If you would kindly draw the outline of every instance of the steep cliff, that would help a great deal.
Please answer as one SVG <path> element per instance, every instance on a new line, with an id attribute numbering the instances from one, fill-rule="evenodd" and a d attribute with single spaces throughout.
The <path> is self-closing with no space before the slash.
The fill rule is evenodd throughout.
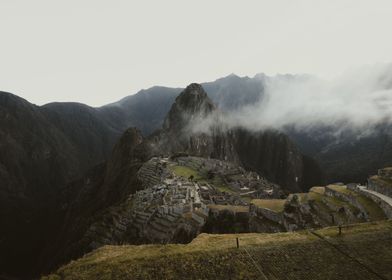
<path id="1" fill-rule="evenodd" d="M 248 169 L 255 171 L 290 191 L 298 191 L 305 190 L 315 184 L 322 182 L 322 174 L 316 162 L 304 157 L 287 136 L 282 133 L 271 130 L 254 132 L 241 128 L 232 127 L 225 122 L 225 115 L 216 108 L 200 84 L 191 84 L 177 97 L 164 122 L 163 129 L 148 140 L 154 143 L 150 145 L 157 154 L 179 152 L 185 152 L 193 155 L 216 158 L 232 161 L 242 165 Z"/>

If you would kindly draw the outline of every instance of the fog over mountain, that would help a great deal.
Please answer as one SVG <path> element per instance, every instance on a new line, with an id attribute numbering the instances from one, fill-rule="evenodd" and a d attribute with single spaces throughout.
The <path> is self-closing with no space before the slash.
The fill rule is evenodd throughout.
<path id="1" fill-rule="evenodd" d="M 313 129 L 323 127 L 333 128 L 328 131 L 334 136 L 338 136 L 348 131 L 354 132 L 360 136 L 365 136 L 372 132 L 377 125 L 390 123 L 392 119 L 392 64 L 379 64 L 372 66 L 368 66 L 346 72 L 343 76 L 330 80 L 323 80 L 310 75 L 281 75 L 273 76 L 257 75 L 258 79 L 263 86 L 262 98 L 257 101 L 226 113 L 225 119 L 228 126 L 238 127 L 239 126 L 258 131 L 272 128 L 281 130 L 294 129 L 298 131 L 309 132 Z M 205 129 L 204 125 L 208 125 L 209 119 L 202 123 L 198 123 L 195 129 Z"/>

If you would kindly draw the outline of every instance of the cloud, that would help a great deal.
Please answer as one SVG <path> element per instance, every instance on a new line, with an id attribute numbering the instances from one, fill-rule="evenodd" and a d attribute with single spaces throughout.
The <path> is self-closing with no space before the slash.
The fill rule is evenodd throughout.
<path id="1" fill-rule="evenodd" d="M 246 106 L 234 112 L 226 112 L 224 122 L 231 127 L 241 126 L 253 130 L 275 129 L 284 130 L 289 127 L 302 131 L 309 131 L 316 127 L 333 127 L 336 132 L 347 130 L 368 131 L 381 123 L 391 123 L 392 117 L 392 64 L 380 64 L 372 66 L 368 66 L 348 71 L 338 78 L 331 80 L 324 80 L 308 75 L 280 75 L 263 78 L 264 88 L 263 97 L 258 103 Z M 211 124 L 211 120 L 206 120 L 204 124 L 198 124 L 198 128 Z"/>

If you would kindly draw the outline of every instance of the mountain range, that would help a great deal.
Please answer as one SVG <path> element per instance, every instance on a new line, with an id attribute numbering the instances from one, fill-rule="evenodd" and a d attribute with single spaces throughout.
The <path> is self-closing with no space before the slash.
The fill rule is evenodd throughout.
<path id="1" fill-rule="evenodd" d="M 190 132 L 188 124 L 190 119 L 196 122 L 216 114 L 235 112 L 248 105 L 263 101 L 265 97 L 265 76 L 261 74 L 251 78 L 232 75 L 209 83 L 192 84 L 185 89 L 179 88 L 154 87 L 124 98 L 120 101 L 97 108 L 77 103 L 51 103 L 41 106 L 36 106 L 21 98 L 7 92 L 0 92 L 0 263 L 5 278 L 9 275 L 28 278 L 85 252 L 82 247 L 78 250 L 71 250 L 61 259 L 53 258 L 52 263 L 47 265 L 54 252 L 77 247 L 86 229 L 110 208 L 118 204 L 127 196 L 142 188 L 135 175 L 143 162 L 157 154 L 172 154 L 179 152 L 231 161 L 258 173 L 271 181 L 280 185 L 287 193 L 305 191 L 311 186 L 333 181 L 361 181 L 378 168 L 392 163 L 392 143 L 387 125 L 379 126 L 375 134 L 359 138 L 354 134 L 348 134 L 336 141 L 324 126 L 306 132 L 295 130 L 278 131 L 274 130 L 254 131 L 241 127 L 227 128 L 217 120 L 207 132 Z"/>

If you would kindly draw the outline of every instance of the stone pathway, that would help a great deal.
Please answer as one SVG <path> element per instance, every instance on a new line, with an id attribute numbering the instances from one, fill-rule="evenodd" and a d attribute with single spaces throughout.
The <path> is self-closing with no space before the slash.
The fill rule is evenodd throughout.
<path id="1" fill-rule="evenodd" d="M 378 197 L 387 203 L 392 207 L 392 198 L 382 194 L 375 191 L 370 190 L 365 187 L 367 186 L 364 186 L 358 185 L 359 188 L 364 191 L 372 194 Z"/>

